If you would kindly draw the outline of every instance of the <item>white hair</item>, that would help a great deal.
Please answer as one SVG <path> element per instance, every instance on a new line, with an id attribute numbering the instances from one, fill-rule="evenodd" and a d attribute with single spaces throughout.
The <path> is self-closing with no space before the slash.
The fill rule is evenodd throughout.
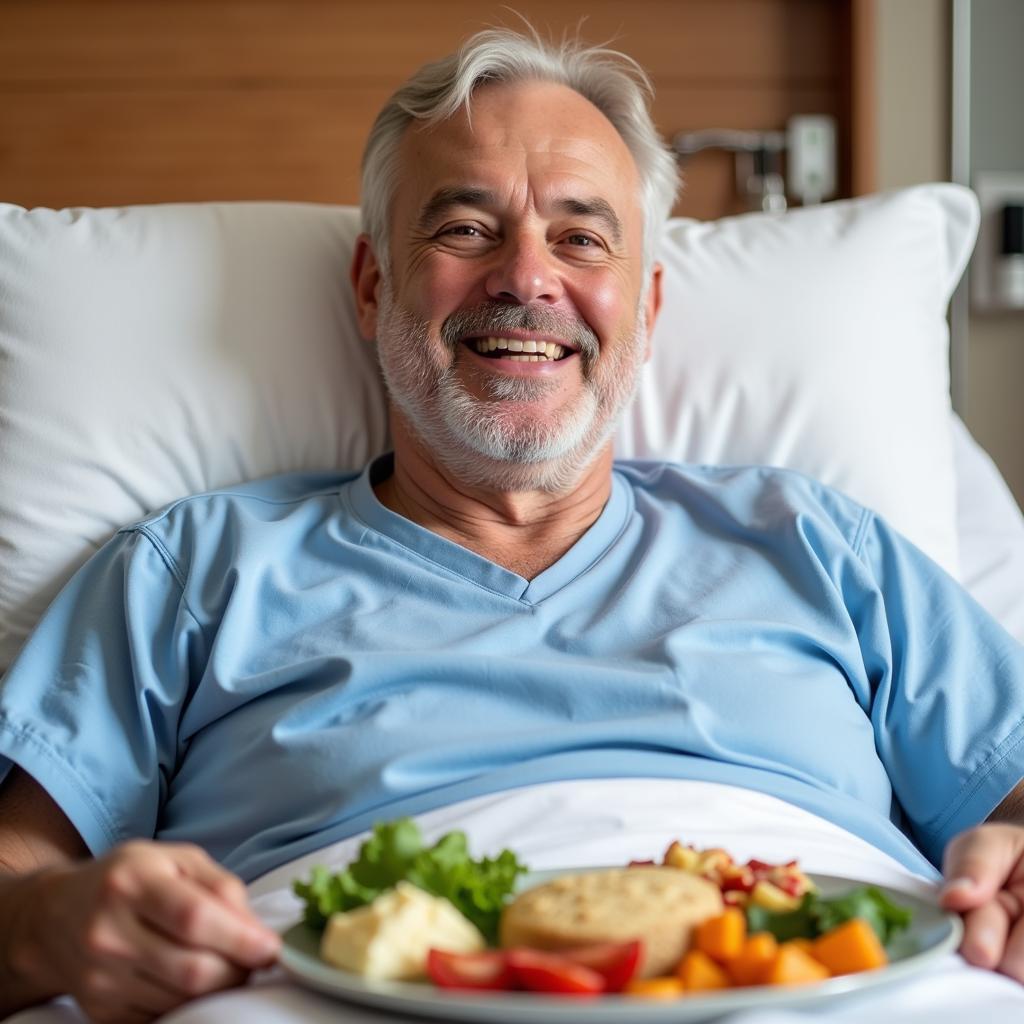
<path id="1" fill-rule="evenodd" d="M 612 49 L 585 46 L 578 40 L 564 40 L 558 47 L 545 41 L 528 25 L 528 36 L 506 29 L 487 29 L 470 37 L 457 53 L 423 67 L 394 94 L 376 118 L 364 152 L 362 166 L 362 228 L 369 235 L 379 264 L 386 271 L 389 265 L 388 239 L 391 203 L 397 186 L 399 145 L 406 130 L 414 120 L 429 126 L 451 118 L 464 107 L 468 111 L 473 92 L 481 84 L 544 81 L 566 85 L 588 100 L 605 115 L 625 142 L 638 168 L 641 185 L 640 201 L 644 212 L 643 265 L 645 273 L 651 267 L 664 225 L 673 205 L 679 183 L 675 158 L 660 138 L 648 111 L 648 102 L 654 93 L 648 76 L 634 59 Z"/>

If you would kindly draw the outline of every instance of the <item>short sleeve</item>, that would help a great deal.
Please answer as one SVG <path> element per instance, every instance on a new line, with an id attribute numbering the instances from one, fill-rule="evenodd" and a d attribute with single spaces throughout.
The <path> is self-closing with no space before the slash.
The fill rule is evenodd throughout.
<path id="1" fill-rule="evenodd" d="M 0 777 L 15 763 L 42 785 L 74 824 L 94 856 L 123 840 L 154 835 L 161 803 L 179 758 L 177 724 L 205 648 L 202 629 L 182 601 L 182 587 L 176 567 L 141 529 L 120 532 L 78 572 L 55 600 L 0 685 Z"/>
<path id="2" fill-rule="evenodd" d="M 916 843 L 938 865 L 946 844 L 955 834 L 984 820 L 1024 775 L 1024 649 L 952 578 L 913 545 L 874 516 L 863 534 L 860 552 L 873 577 L 876 588 L 858 612 L 863 656 L 874 691 L 871 712 L 877 748 Z"/>

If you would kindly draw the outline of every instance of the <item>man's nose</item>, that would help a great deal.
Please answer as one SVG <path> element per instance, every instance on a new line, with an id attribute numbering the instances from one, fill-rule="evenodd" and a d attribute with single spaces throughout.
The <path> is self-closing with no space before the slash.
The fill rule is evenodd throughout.
<path id="1" fill-rule="evenodd" d="M 508 239 L 498 252 L 498 261 L 488 275 L 486 286 L 490 296 L 501 301 L 525 304 L 532 302 L 556 302 L 563 296 L 563 287 L 555 258 L 544 241 L 524 238 Z"/>

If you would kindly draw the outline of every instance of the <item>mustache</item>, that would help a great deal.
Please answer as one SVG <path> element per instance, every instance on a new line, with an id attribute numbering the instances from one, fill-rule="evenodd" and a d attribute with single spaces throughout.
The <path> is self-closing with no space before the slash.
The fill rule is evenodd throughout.
<path id="1" fill-rule="evenodd" d="M 440 330 L 441 339 L 453 351 L 458 343 L 468 337 L 486 337 L 512 330 L 541 333 L 563 339 L 582 355 L 585 370 L 598 358 L 600 346 L 596 335 L 582 320 L 569 314 L 545 307 L 512 305 L 497 303 L 486 303 L 454 312 L 444 320 Z"/>

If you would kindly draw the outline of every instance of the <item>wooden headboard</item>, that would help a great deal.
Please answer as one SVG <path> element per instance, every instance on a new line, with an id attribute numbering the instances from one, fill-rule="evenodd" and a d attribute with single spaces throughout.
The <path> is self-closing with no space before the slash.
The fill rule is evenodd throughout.
<path id="1" fill-rule="evenodd" d="M 0 200 L 28 206 L 112 205 L 175 201 L 270 199 L 356 203 L 361 148 L 375 114 L 396 86 L 422 63 L 451 52 L 466 35 L 486 25 L 519 23 L 510 8 L 458 0 L 379 0 L 355 3 L 337 0 L 0 0 Z M 838 120 L 842 196 L 871 190 L 874 164 L 869 86 L 871 0 L 633 0 L 627 5 L 618 0 L 524 0 L 514 6 L 544 33 L 558 37 L 581 24 L 587 41 L 605 42 L 632 55 L 650 72 L 656 86 L 655 119 L 664 135 L 705 127 L 780 129 L 792 113 L 830 113 Z M 689 161 L 679 213 L 710 218 L 739 208 L 729 156 L 711 151 Z"/>

